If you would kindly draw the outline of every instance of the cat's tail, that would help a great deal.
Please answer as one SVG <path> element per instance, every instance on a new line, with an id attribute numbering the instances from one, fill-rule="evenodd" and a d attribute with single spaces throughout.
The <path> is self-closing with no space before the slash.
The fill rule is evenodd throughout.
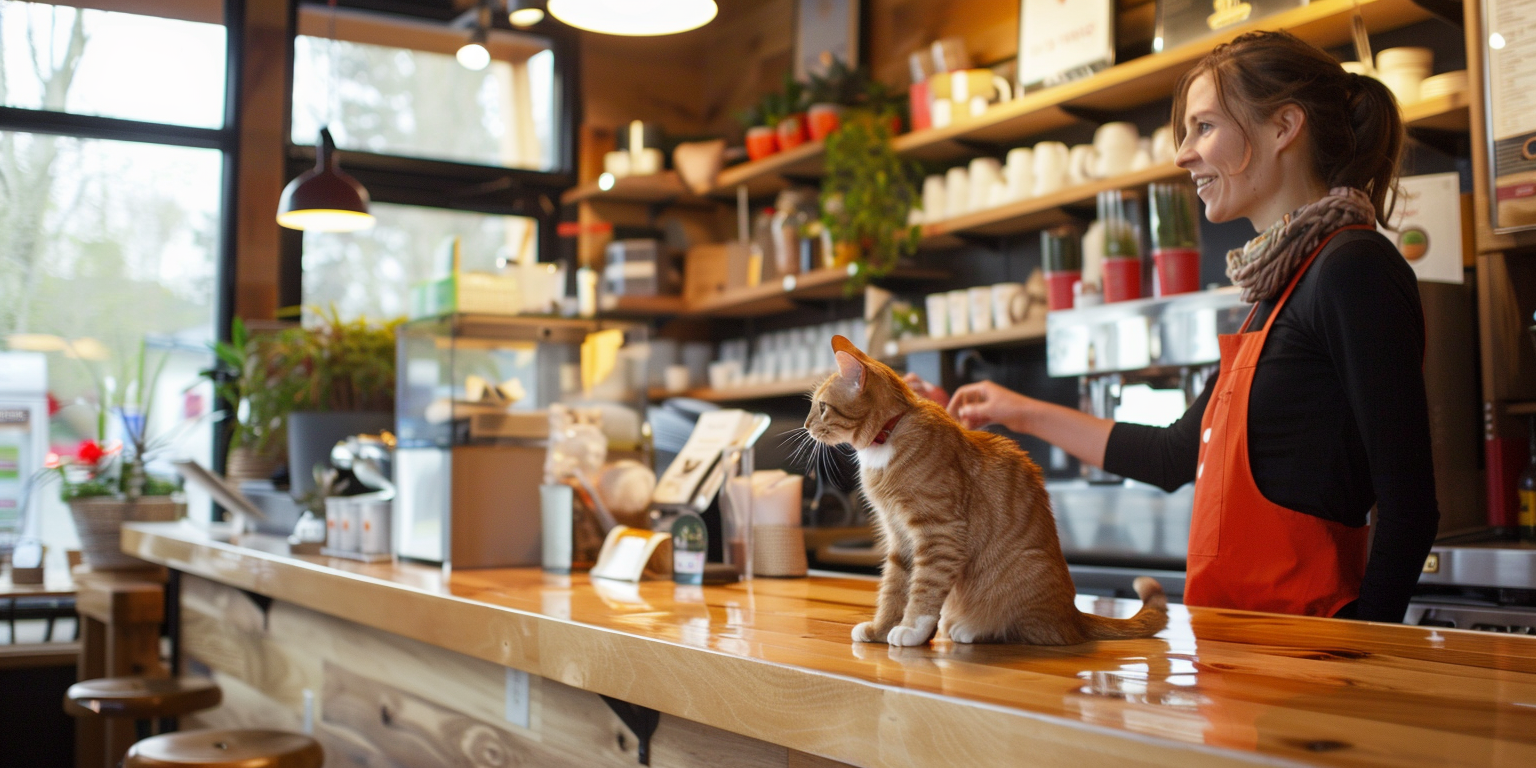
<path id="1" fill-rule="evenodd" d="M 1133 584 L 1134 588 L 1143 601 L 1141 609 L 1132 617 L 1125 619 L 1117 619 L 1090 614 L 1082 614 L 1084 632 L 1088 639 L 1121 639 L 1149 637 L 1165 628 L 1168 622 L 1167 599 L 1164 590 L 1156 580 L 1144 576 L 1136 578 Z"/>

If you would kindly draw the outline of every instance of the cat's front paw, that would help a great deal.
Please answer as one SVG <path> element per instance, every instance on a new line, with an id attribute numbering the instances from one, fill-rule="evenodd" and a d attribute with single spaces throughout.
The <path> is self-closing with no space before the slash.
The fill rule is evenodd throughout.
<path id="1" fill-rule="evenodd" d="M 871 621 L 866 621 L 855 626 L 852 631 L 851 635 L 854 642 L 868 643 L 873 642 L 884 642 L 886 638 L 876 630 L 875 622 Z"/>
<path id="2" fill-rule="evenodd" d="M 924 644 L 933 637 L 937 621 L 936 617 L 924 616 L 915 620 L 911 626 L 905 624 L 899 625 L 891 629 L 887 637 L 887 642 L 893 646 L 911 647 Z"/>
<path id="3" fill-rule="evenodd" d="M 974 627 L 964 624 L 952 624 L 947 627 L 946 632 L 950 640 L 956 643 L 968 644 L 976 642 L 980 634 Z"/>

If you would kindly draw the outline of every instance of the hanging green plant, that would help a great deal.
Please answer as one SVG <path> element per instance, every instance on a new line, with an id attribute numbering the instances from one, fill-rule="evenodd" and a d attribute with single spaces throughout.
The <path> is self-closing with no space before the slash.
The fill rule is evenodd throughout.
<path id="1" fill-rule="evenodd" d="M 915 253 L 920 237 L 919 228 L 909 225 L 909 211 L 917 204 L 920 169 L 915 162 L 903 159 L 891 147 L 893 115 L 859 110 L 848 114 L 842 127 L 826 139 L 822 221 L 837 244 L 856 247 L 858 269 L 850 289 L 859 290 L 868 280 L 888 274 L 901 258 Z"/>

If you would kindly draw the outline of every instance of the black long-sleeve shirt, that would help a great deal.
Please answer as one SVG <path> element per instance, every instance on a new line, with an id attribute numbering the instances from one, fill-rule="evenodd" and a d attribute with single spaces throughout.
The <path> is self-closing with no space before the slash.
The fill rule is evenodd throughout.
<path id="1" fill-rule="evenodd" d="M 1277 319 L 1259 359 L 1251 391 L 1248 423 L 1251 470 L 1260 493 L 1282 507 L 1352 526 L 1364 525 L 1373 503 L 1377 509 L 1376 529 L 1358 600 L 1337 615 L 1377 621 L 1401 621 L 1438 526 L 1427 401 L 1423 373 L 1425 327 L 1415 274 L 1388 240 L 1375 232 L 1351 231 L 1338 234 L 1300 281 Z M 1110 434 L 1104 462 L 1105 470 L 1171 490 L 1196 479 L 1201 419 L 1217 377 L 1212 377 L 1201 395 L 1175 424 L 1162 428 L 1117 422 Z M 1261 302 L 1250 330 L 1258 330 L 1275 306 L 1273 300 Z"/>

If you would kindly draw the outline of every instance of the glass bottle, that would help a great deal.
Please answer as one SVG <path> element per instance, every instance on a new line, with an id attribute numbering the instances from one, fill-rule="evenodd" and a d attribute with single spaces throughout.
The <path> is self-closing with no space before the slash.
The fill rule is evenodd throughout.
<path id="1" fill-rule="evenodd" d="M 1520 537 L 1527 541 L 1536 541 L 1536 416 L 1532 416 L 1528 426 L 1530 454 L 1530 462 L 1517 481 L 1517 492 L 1519 500 L 1519 509 L 1518 522 Z"/>

